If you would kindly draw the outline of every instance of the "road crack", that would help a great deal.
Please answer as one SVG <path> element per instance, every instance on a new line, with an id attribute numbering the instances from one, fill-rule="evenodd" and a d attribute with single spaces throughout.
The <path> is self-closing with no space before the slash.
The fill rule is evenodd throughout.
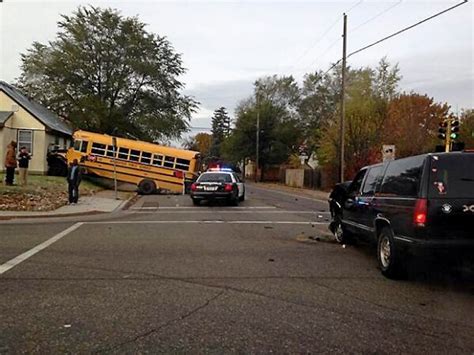
<path id="1" fill-rule="evenodd" d="M 171 319 L 159 326 L 137 335 L 133 338 L 118 344 L 114 346 L 98 350 L 94 353 L 100 353 L 104 352 L 113 351 L 124 346 L 129 344 L 134 343 L 153 334 L 158 332 L 174 323 L 182 321 L 190 317 L 201 310 L 207 307 L 214 301 L 224 294 L 227 291 L 223 290 L 222 291 L 208 299 L 202 304 L 192 309 L 186 313 L 179 316 L 175 318 Z"/>

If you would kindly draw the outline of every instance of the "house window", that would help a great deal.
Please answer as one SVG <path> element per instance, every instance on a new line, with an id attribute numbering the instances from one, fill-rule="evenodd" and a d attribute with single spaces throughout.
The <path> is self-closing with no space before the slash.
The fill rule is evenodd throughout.
<path id="1" fill-rule="evenodd" d="M 18 145 L 19 148 L 23 147 L 27 147 L 26 148 L 30 154 L 33 154 L 33 131 L 31 130 L 18 130 L 18 135 L 17 139 Z"/>

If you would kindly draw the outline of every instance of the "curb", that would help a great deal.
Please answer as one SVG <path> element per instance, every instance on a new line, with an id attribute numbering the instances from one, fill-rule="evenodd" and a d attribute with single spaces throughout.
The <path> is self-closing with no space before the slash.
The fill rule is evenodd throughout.
<path id="1" fill-rule="evenodd" d="M 5 220 L 21 219 L 44 218 L 56 218 L 78 216 L 83 216 L 103 214 L 110 213 L 118 212 L 124 209 L 129 207 L 133 202 L 132 200 L 138 196 L 135 194 L 130 197 L 126 200 L 123 200 L 117 207 L 110 211 L 105 211 L 93 210 L 81 212 L 76 212 L 56 214 L 44 214 L 40 215 L 36 214 L 24 215 L 8 215 L 2 216 L 0 213 L 0 221 Z"/>
<path id="2" fill-rule="evenodd" d="M 2 220 L 23 219 L 44 218 L 57 218 L 66 217 L 77 216 L 94 215 L 98 214 L 111 213 L 109 212 L 95 210 L 91 210 L 91 211 L 82 212 L 70 213 L 57 214 L 37 215 L 12 215 L 4 216 L 0 215 L 0 221 Z"/>

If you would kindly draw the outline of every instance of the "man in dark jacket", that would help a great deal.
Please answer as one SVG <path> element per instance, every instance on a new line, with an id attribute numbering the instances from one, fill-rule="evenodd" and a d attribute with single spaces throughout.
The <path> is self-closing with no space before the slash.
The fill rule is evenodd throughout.
<path id="1" fill-rule="evenodd" d="M 69 199 L 69 203 L 74 204 L 78 202 L 79 194 L 79 183 L 80 185 L 82 175 L 81 168 L 78 164 L 78 160 L 74 159 L 70 165 L 68 171 L 67 177 L 68 187 Z"/>
<path id="2" fill-rule="evenodd" d="M 18 156 L 18 163 L 19 169 L 20 183 L 22 186 L 26 186 L 27 184 L 29 161 L 31 159 L 31 155 L 28 151 L 26 147 L 25 148 L 24 146 L 20 148 L 20 152 Z"/>
<path id="3" fill-rule="evenodd" d="M 13 185 L 14 180 L 15 168 L 17 167 L 16 152 L 17 143 L 13 140 L 7 147 L 5 159 L 6 177 L 5 181 L 6 185 Z"/>

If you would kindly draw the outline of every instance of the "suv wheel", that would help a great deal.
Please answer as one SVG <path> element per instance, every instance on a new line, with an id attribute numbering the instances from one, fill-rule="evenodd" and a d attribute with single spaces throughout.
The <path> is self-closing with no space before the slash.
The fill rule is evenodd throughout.
<path id="1" fill-rule="evenodd" d="M 393 231 L 387 227 L 383 227 L 379 235 L 377 246 L 377 251 L 378 263 L 380 268 L 383 275 L 389 278 L 396 279 L 403 277 L 404 270 L 402 267 L 402 261 L 403 255 L 399 249 L 395 246 L 393 235 Z"/>
<path id="2" fill-rule="evenodd" d="M 335 216 L 331 226 L 330 227 L 331 230 L 334 236 L 337 243 L 342 244 L 348 244 L 352 241 L 349 233 L 342 225 L 341 221 L 340 216 Z"/>

